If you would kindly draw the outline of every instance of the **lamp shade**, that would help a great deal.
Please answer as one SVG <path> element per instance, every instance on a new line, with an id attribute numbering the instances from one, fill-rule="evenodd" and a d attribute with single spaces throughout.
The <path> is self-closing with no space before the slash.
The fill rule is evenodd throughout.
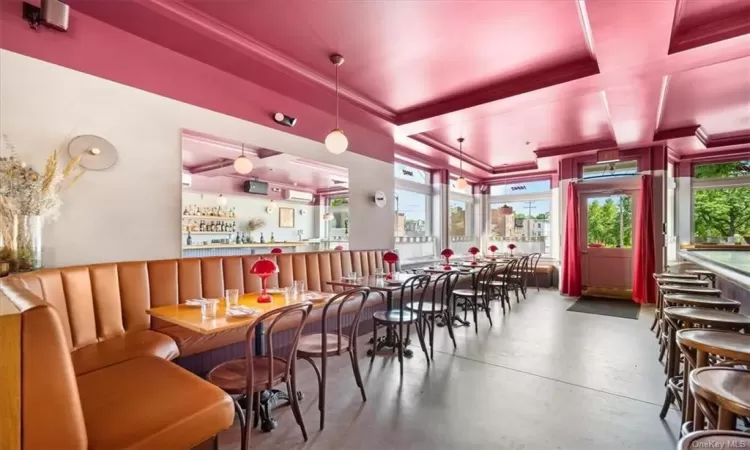
<path id="1" fill-rule="evenodd" d="M 507 248 L 511 250 L 511 251 L 515 249 L 516 247 L 516 245 L 512 243 L 511 243 L 509 244 L 508 244 Z"/>
<path id="2" fill-rule="evenodd" d="M 492 246 L 489 246 L 488 250 L 494 254 L 498 249 L 499 248 L 495 245 L 490 245 Z"/>
<path id="3" fill-rule="evenodd" d="M 396 263 L 399 259 L 399 257 L 397 253 L 390 251 L 389 251 L 385 253 L 384 252 L 383 259 L 387 264 L 392 264 Z"/>
<path id="4" fill-rule="evenodd" d="M 342 251 L 344 249 L 342 245 L 339 245 L 335 247 L 334 250 L 338 251 Z"/>
<path id="5" fill-rule="evenodd" d="M 282 249 L 277 247 L 278 248 L 275 248 L 271 249 L 270 253 L 273 254 L 281 254 L 283 252 Z"/>
<path id="6" fill-rule="evenodd" d="M 479 253 L 480 252 L 479 248 L 475 247 L 472 247 L 468 249 L 468 252 L 473 255 L 475 255 Z"/>
<path id="7" fill-rule="evenodd" d="M 273 261 L 262 257 L 252 265 L 249 273 L 261 277 L 262 285 L 262 291 L 258 298 L 258 303 L 270 303 L 272 300 L 271 296 L 267 294 L 267 278 L 279 271 L 277 264 Z"/>
<path id="8" fill-rule="evenodd" d="M 459 177 L 456 181 L 456 187 L 461 190 L 463 190 L 467 188 L 468 184 L 467 180 L 465 178 L 461 177 Z"/>
<path id="9" fill-rule="evenodd" d="M 338 128 L 331 131 L 327 136 L 325 140 L 325 146 L 328 150 L 330 152 L 334 154 L 340 154 L 346 151 L 348 147 L 348 140 L 344 133 L 341 129 Z"/>
<path id="10" fill-rule="evenodd" d="M 450 270 L 450 259 L 454 254 L 453 250 L 449 248 L 445 248 L 447 249 L 442 250 L 441 255 L 442 256 L 447 259 L 446 260 L 446 266 L 443 268 L 446 270 Z"/>
<path id="11" fill-rule="evenodd" d="M 252 164 L 251 160 L 244 156 L 240 156 L 234 161 L 233 166 L 235 171 L 240 174 L 247 174 L 251 172 L 253 168 L 253 164 Z"/>

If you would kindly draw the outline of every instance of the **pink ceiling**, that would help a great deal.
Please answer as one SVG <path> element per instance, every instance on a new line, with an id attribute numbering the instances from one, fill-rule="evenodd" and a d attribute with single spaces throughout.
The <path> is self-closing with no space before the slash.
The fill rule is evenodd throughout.
<path id="1" fill-rule="evenodd" d="M 700 124 L 707 134 L 712 135 L 733 132 L 739 130 L 750 130 L 750 56 L 720 64 L 699 68 L 675 74 L 670 78 L 667 89 L 665 104 L 660 124 L 660 129 L 670 129 Z"/>
<path id="2" fill-rule="evenodd" d="M 215 2 L 195 0 L 141 0 L 137 2 L 115 2 L 104 0 L 68 0 L 72 8 L 141 37 L 315 108 L 325 117 L 334 111 L 333 70 L 326 57 L 333 52 L 343 53 L 347 61 L 341 69 L 342 120 L 346 129 L 371 129 L 390 134 L 408 157 L 454 168 L 458 167 L 456 137 L 465 135 L 468 170 L 476 178 L 491 177 L 510 166 L 519 170 L 548 170 L 558 158 L 613 146 L 628 148 L 666 142 L 678 155 L 750 147 L 748 64 L 750 52 L 750 2 L 743 0 L 663 0 L 647 2 L 600 0 L 510 0 L 486 2 L 439 1 Z M 352 149 L 357 149 L 359 135 L 350 137 Z M 320 127 L 320 141 L 329 130 Z"/>
<path id="3" fill-rule="evenodd" d="M 458 150 L 457 137 L 462 135 L 465 139 L 464 150 L 470 155 L 493 166 L 499 166 L 503 164 L 514 164 L 534 160 L 534 150 L 541 147 L 567 146 L 586 141 L 611 138 L 608 115 L 602 95 L 595 92 L 580 97 L 568 98 L 553 102 L 512 110 L 500 115 L 474 118 L 468 113 L 466 122 L 439 129 L 429 131 L 423 135 L 449 144 Z"/>
<path id="4" fill-rule="evenodd" d="M 348 186 L 348 173 L 347 169 L 271 150 L 256 147 L 251 144 L 244 144 L 245 154 L 253 163 L 253 169 L 249 175 L 241 175 L 235 172 L 232 165 L 233 161 L 242 154 L 242 143 L 190 131 L 183 131 L 182 143 L 183 170 L 192 174 L 210 178 L 252 179 L 256 177 L 261 181 L 269 182 L 278 187 L 316 193 L 336 188 L 344 188 Z"/>
<path id="5" fill-rule="evenodd" d="M 558 1 L 472 2 L 469 8 L 465 2 L 385 1 L 361 2 L 285 2 L 279 1 L 237 2 L 228 7 L 226 2 L 186 1 L 190 6 L 264 43 L 320 73 L 334 73 L 327 56 L 333 52 L 341 53 L 347 61 L 340 69 L 341 83 L 394 111 L 400 111 L 472 90 L 509 78 L 586 57 L 588 53 L 575 3 Z M 524 45 L 507 45 L 516 41 Z"/>

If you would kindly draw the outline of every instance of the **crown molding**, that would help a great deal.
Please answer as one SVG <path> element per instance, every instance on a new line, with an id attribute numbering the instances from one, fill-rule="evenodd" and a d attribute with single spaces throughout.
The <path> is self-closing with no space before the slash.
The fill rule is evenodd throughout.
<path id="1" fill-rule="evenodd" d="M 719 19 L 698 24 L 692 24 L 689 28 L 682 25 L 684 17 L 684 6 L 688 0 L 677 0 L 673 25 L 668 54 L 673 54 L 747 34 L 750 34 L 750 22 L 745 15 L 741 14 L 729 15 Z"/>
<path id="2" fill-rule="evenodd" d="M 537 170 L 538 166 L 537 161 L 526 161 L 516 163 L 493 167 L 491 173 L 494 175 L 499 174 L 503 174 L 509 172 L 515 172 Z"/>
<path id="3" fill-rule="evenodd" d="M 591 141 L 573 145 L 542 148 L 538 149 L 534 152 L 538 158 L 543 158 L 568 155 L 589 151 L 612 148 L 618 148 L 617 142 L 613 139 L 610 138 L 601 140 Z"/>
<path id="4" fill-rule="evenodd" d="M 705 148 L 717 148 L 730 146 L 750 144 L 750 131 L 743 131 L 736 133 L 727 133 L 714 135 L 710 135 L 699 125 L 693 125 L 691 126 L 657 131 L 653 138 L 654 142 L 665 141 L 682 138 L 694 137 L 699 140 Z"/>

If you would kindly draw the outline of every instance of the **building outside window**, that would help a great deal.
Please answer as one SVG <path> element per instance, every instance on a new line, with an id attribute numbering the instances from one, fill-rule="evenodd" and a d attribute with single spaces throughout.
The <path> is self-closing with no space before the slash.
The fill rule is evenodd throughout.
<path id="1" fill-rule="evenodd" d="M 467 202 L 458 200 L 451 200 L 449 206 L 450 211 L 449 224 L 449 235 L 452 237 L 461 237 L 468 236 L 467 229 Z"/>
<path id="2" fill-rule="evenodd" d="M 696 165 L 693 186 L 693 237 L 695 242 L 722 243 L 734 243 L 750 240 L 750 160 L 741 161 Z"/>
<path id="3" fill-rule="evenodd" d="M 551 207 L 551 184 L 550 179 L 490 186 L 490 220 L 488 232 L 490 244 L 497 245 L 502 251 L 506 251 L 508 245 L 512 243 L 523 253 L 541 253 L 546 256 L 550 254 L 551 219 L 550 215 Z"/>
<path id="4" fill-rule="evenodd" d="M 324 202 L 324 218 L 331 217 L 323 222 L 324 228 L 324 241 L 326 248 L 332 249 L 338 246 L 348 248 L 349 232 L 349 200 L 348 195 L 335 195 L 326 198 Z"/>
<path id="5" fill-rule="evenodd" d="M 449 182 L 448 197 L 448 235 L 450 240 L 449 247 L 457 254 L 467 254 L 469 248 L 475 246 L 479 245 L 478 238 L 475 234 L 474 229 L 474 220 L 475 214 L 473 193 L 471 184 L 467 184 L 465 188 L 461 189 L 457 187 L 457 177 L 451 177 Z"/>

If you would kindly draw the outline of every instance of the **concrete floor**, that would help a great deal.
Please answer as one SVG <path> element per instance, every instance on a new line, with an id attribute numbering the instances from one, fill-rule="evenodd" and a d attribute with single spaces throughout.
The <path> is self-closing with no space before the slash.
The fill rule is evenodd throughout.
<path id="1" fill-rule="evenodd" d="M 542 450 L 633 449 L 648 450 L 675 449 L 679 424 L 679 412 L 670 411 L 664 423 L 657 417 L 664 397 L 664 369 L 657 361 L 657 347 L 650 327 L 653 307 L 642 309 L 639 321 L 565 311 L 572 301 L 548 290 L 533 292 L 504 317 L 498 307 L 493 310 L 494 328 L 490 328 L 486 318 L 481 315 L 479 335 L 472 328 L 456 328 L 458 348 L 454 349 L 445 329 L 436 329 L 434 364 L 428 369 L 423 353 L 415 347 L 415 357 L 405 361 L 405 374 L 400 380 L 397 358 L 378 355 L 372 367 L 364 355 L 361 364 L 369 401 L 362 403 L 347 357 L 333 358 L 328 382 L 326 428 L 318 431 L 317 388 L 314 374 L 307 363 L 300 362 L 300 388 L 306 395 L 302 408 L 310 439 L 306 444 L 288 406 L 277 408 L 273 414 L 280 426 L 270 434 L 254 430 L 252 447 L 268 449 L 351 449 L 367 450 L 504 449 Z M 238 424 L 220 435 L 221 450 L 240 449 Z M 359 343 L 363 356 L 367 347 L 365 338 Z"/>

